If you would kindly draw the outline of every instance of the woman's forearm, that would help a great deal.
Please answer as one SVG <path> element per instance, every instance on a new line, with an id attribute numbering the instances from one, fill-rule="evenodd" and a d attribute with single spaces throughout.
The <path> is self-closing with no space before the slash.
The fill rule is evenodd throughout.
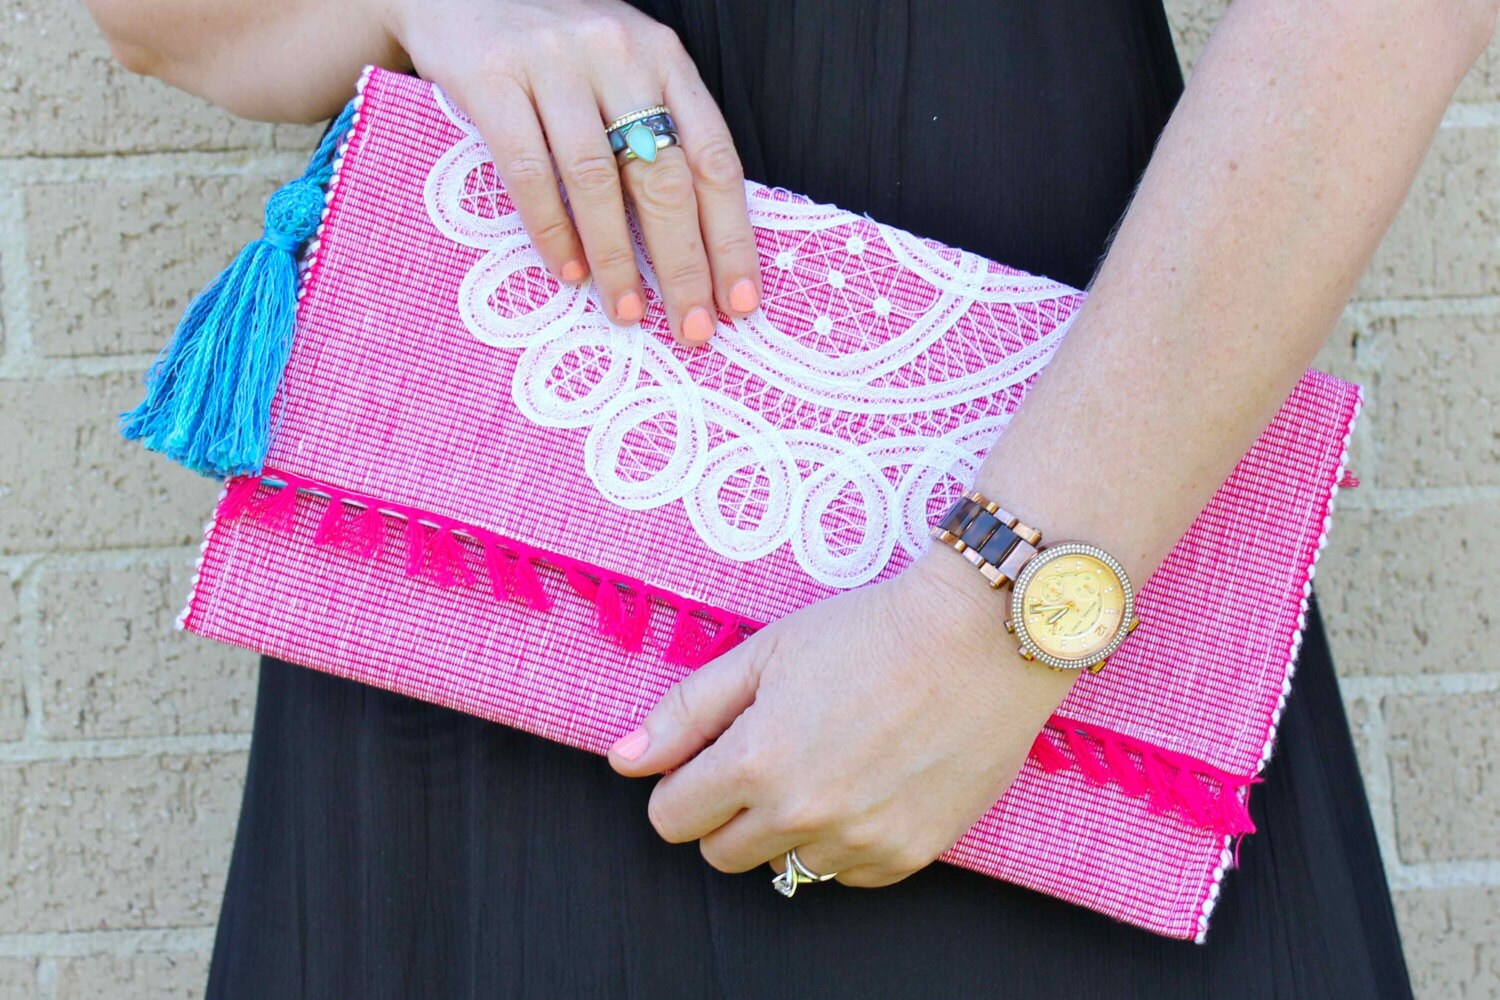
<path id="1" fill-rule="evenodd" d="M 405 70 L 407 58 L 386 29 L 383 4 L 370 0 L 84 0 L 118 60 L 132 71 L 151 75 L 245 117 L 269 121 L 314 122 L 333 116 L 351 96 L 360 70 L 369 63 Z"/>
<path id="2" fill-rule="evenodd" d="M 1119 558 L 1138 587 L 1153 572 L 1267 425 L 1325 341 L 1407 192 L 1458 83 L 1493 33 L 1494 4 L 1309 2 L 1237 0 L 1216 28 L 1161 139 L 1078 318 L 981 469 L 976 487 L 1053 541 L 1074 538 L 1096 543 Z M 960 560 L 928 558 L 956 583 L 966 569 Z"/>
<path id="3" fill-rule="evenodd" d="M 1294 2 L 1290 0 L 1238 0 L 1217 27 L 1162 138 L 1079 317 L 982 468 L 977 485 L 1052 540 L 1074 537 L 1096 542 L 1119 557 L 1137 584 L 1148 578 L 1264 428 L 1323 343 L 1406 193 L 1458 82 L 1492 34 L 1496 0 Z M 121 61 L 245 116 L 307 122 L 331 115 L 348 99 L 359 68 L 370 62 L 405 68 L 408 58 L 387 30 L 384 0 L 216 0 L 86 0 Z"/>

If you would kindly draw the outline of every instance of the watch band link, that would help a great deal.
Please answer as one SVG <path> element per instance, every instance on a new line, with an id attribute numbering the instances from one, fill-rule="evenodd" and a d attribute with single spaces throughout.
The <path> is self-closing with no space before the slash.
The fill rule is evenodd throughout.
<path id="1" fill-rule="evenodd" d="M 931 529 L 932 538 L 951 546 L 977 567 L 992 588 L 999 588 L 1016 580 L 1024 563 L 1037 553 L 1041 540 L 1041 532 L 1027 525 L 975 490 L 966 490 Z"/>

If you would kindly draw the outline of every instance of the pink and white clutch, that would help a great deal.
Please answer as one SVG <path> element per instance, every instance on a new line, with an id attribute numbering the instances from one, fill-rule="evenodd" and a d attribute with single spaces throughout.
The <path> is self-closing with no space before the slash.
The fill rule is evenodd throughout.
<path id="1" fill-rule="evenodd" d="M 674 681 L 767 622 L 839 591 L 894 575 L 929 543 L 926 530 L 972 473 L 1066 333 L 1084 293 L 776 188 L 746 184 L 764 274 L 764 308 L 747 320 L 723 323 L 708 349 L 674 347 L 655 295 L 639 328 L 614 328 L 590 289 L 559 284 L 540 264 L 471 121 L 427 81 L 367 70 L 334 163 L 308 178 L 327 189 L 316 236 L 302 255 L 294 340 L 275 397 L 264 461 L 189 462 L 231 476 L 205 537 L 199 571 L 181 624 L 189 631 L 464 711 L 599 754 L 636 724 Z M 1159 934 L 1203 942 L 1237 836 L 1253 830 L 1245 803 L 1271 753 L 1301 643 L 1314 564 L 1325 541 L 1362 396 L 1361 387 L 1312 368 L 1137 598 L 1144 624 L 1098 676 L 1084 676 L 1041 734 L 1014 785 L 941 859 L 1085 906 Z M 153 375 L 153 393 L 188 392 L 190 352 L 172 346 Z M 160 448 L 172 436 L 137 413 L 135 435 Z M 256 253 L 293 253 L 285 236 L 272 233 Z"/>

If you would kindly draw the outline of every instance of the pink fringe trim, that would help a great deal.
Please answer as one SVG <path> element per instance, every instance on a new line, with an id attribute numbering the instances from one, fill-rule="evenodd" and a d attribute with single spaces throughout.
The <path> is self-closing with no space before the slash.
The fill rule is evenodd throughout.
<path id="1" fill-rule="evenodd" d="M 262 477 L 231 478 L 215 516 L 219 524 L 248 519 L 270 530 L 289 534 L 297 528 L 297 492 L 326 496 L 328 503 L 315 528 L 314 544 L 369 561 L 385 557 L 391 517 L 403 522 L 404 571 L 413 578 L 425 578 L 442 588 L 486 586 L 498 601 L 513 601 L 539 611 L 549 610 L 553 601 L 536 569 L 540 562 L 559 570 L 575 595 L 593 605 L 599 634 L 632 653 L 642 653 L 649 635 L 653 602 L 664 605 L 673 616 L 663 661 L 695 669 L 738 645 L 762 624 L 615 572 L 561 555 L 434 513 L 341 490 L 286 472 L 268 470 Z M 1049 774 L 1077 768 L 1088 782 L 1103 788 L 1113 783 L 1126 795 L 1146 798 L 1151 812 L 1172 815 L 1224 837 L 1256 832 L 1247 807 L 1249 786 L 1263 779 L 1226 772 L 1199 760 L 1101 727 L 1053 715 L 1030 749 L 1029 758 Z"/>
<path id="2" fill-rule="evenodd" d="M 1341 488 L 1356 488 L 1360 486 L 1360 480 L 1351 472 L 1346 471 L 1342 477 L 1338 480 L 1337 485 Z"/>
<path id="3" fill-rule="evenodd" d="M 392 519 L 402 524 L 401 552 L 405 574 L 448 588 L 486 586 L 497 600 L 516 602 L 541 612 L 553 606 L 536 567 L 543 563 L 561 571 L 573 593 L 594 605 L 599 634 L 635 654 L 643 651 L 650 626 L 653 602 L 665 605 L 676 616 L 664 654 L 665 662 L 696 668 L 738 644 L 761 624 L 712 606 L 693 601 L 635 578 L 555 553 L 432 512 L 339 489 L 279 470 L 268 470 L 263 476 L 231 478 L 215 518 L 225 525 L 246 518 L 270 530 L 287 533 L 296 529 L 296 503 L 298 491 L 328 498 L 314 533 L 314 543 L 370 562 L 386 556 Z"/>
<path id="4" fill-rule="evenodd" d="M 1127 795 L 1148 797 L 1152 812 L 1168 815 L 1175 813 L 1192 826 L 1207 828 L 1224 837 L 1255 833 L 1257 829 L 1248 811 L 1248 786 L 1263 782 L 1261 778 L 1227 772 L 1192 757 L 1150 744 L 1095 724 L 1082 723 L 1054 714 L 1033 744 L 1030 755 L 1049 774 L 1076 767 L 1092 784 L 1103 786 L 1113 782 Z M 1060 747 L 1051 734 L 1055 729 L 1063 738 Z"/>

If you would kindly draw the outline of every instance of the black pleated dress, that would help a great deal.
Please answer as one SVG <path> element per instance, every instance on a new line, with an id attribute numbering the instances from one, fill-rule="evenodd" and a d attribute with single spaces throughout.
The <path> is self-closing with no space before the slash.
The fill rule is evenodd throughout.
<path id="1" fill-rule="evenodd" d="M 669 845 L 655 834 L 645 811 L 654 780 L 618 777 L 603 758 L 460 714 L 271 659 L 263 661 L 247 786 L 213 957 L 209 998 L 456 1000 L 460 998 L 866 998 L 907 997 L 1394 998 L 1411 996 L 1386 882 L 1316 599 L 1275 757 L 1250 802 L 1259 833 L 1247 837 L 1203 945 L 1164 939 L 1088 911 L 942 862 L 883 889 L 811 886 L 789 903 L 770 887 L 770 867 L 732 876 L 709 867 L 694 844 Z M 1183 85 L 1160 0 L 857 0 L 638 0 L 639 7 L 677 30 L 725 112 L 749 175 L 1080 287 L 1088 282 Z"/>

